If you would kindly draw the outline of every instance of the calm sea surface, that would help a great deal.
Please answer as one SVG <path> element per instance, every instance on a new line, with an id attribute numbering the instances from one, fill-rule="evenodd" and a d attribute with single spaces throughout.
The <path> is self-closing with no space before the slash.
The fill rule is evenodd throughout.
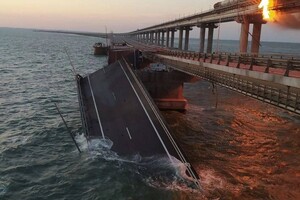
<path id="1" fill-rule="evenodd" d="M 106 63 L 106 57 L 93 57 L 92 45 L 102 39 L 83 36 L 35 32 L 28 30 L 0 28 L 0 200 L 54 199 L 82 199 L 86 200 L 107 199 L 251 199 L 300 199 L 300 117 L 222 88 L 218 87 L 218 107 L 215 108 L 216 98 L 210 83 L 204 81 L 185 85 L 185 95 L 189 102 L 189 107 L 186 113 L 168 111 L 163 113 L 179 143 L 196 169 L 201 178 L 202 192 L 196 191 L 183 183 L 178 175 L 164 158 L 149 158 L 142 163 L 136 158 L 121 158 L 109 151 L 102 148 L 96 143 L 91 146 L 89 152 L 83 136 L 76 90 L 69 61 L 65 49 L 69 52 L 71 58 L 78 72 L 83 75 L 103 67 Z M 300 54 L 300 44 L 276 43 L 263 43 L 262 51 L 269 53 L 277 53 Z M 58 103 L 70 128 L 75 133 L 83 153 L 78 154 L 53 104 Z M 237 41 L 220 41 L 219 47 L 228 51 L 237 51 Z M 197 40 L 191 40 L 191 49 L 197 49 Z"/>

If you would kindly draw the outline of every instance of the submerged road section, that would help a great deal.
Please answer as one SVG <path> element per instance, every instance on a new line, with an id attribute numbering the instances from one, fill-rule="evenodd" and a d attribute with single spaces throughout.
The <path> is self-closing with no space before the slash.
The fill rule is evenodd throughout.
<path id="1" fill-rule="evenodd" d="M 85 77 L 78 76 L 77 84 L 78 88 L 80 108 L 81 110 L 83 125 L 86 130 L 86 136 L 89 141 L 95 138 L 112 140 L 113 144 L 111 150 L 122 156 L 135 155 L 139 154 L 143 157 L 148 157 L 156 155 L 167 156 L 173 164 L 177 160 L 183 163 L 187 168 L 186 172 L 188 176 L 192 178 L 197 187 L 200 187 L 198 181 L 199 178 L 188 162 L 180 149 L 171 135 L 159 112 L 146 91 L 130 67 L 129 63 L 124 58 L 116 62 Z"/>

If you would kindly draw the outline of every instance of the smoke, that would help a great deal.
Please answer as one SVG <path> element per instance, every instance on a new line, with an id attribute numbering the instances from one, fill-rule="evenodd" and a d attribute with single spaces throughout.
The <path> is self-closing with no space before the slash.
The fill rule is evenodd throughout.
<path id="1" fill-rule="evenodd" d="M 275 23 L 280 26 L 285 28 L 296 29 L 300 29 L 300 13 L 294 14 L 284 13 L 286 14 L 277 14 L 277 16 L 275 18 Z"/>

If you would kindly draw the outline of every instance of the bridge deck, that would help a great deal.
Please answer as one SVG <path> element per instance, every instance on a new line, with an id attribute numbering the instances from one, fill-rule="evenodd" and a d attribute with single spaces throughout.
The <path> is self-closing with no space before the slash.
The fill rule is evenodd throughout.
<path id="1" fill-rule="evenodd" d="M 156 155 L 168 156 L 173 163 L 173 156 L 183 163 L 188 163 L 176 144 L 169 131 L 147 93 L 139 82 L 135 76 L 128 63 L 124 59 L 113 64 L 83 78 L 79 76 L 78 82 L 80 104 L 84 125 L 87 131 L 87 139 L 90 140 L 94 138 L 103 138 L 110 139 L 113 143 L 111 150 L 122 156 L 134 155 L 138 154 L 144 157 Z M 198 176 L 194 174 L 194 170 L 188 166 L 187 173 L 196 180 Z"/>

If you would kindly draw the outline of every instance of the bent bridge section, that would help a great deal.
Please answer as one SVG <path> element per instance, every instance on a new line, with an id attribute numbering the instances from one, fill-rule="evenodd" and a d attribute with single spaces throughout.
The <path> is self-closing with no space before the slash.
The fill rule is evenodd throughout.
<path id="1" fill-rule="evenodd" d="M 78 76 L 77 81 L 79 101 L 82 117 L 83 125 L 86 131 L 86 136 L 88 141 L 96 138 L 103 139 L 110 139 L 113 143 L 111 150 L 122 156 L 135 155 L 139 154 L 143 157 L 149 157 L 155 155 L 159 155 L 168 156 L 171 162 L 174 162 L 173 156 L 186 165 L 188 174 L 199 188 L 198 177 L 193 168 L 191 167 L 175 141 L 156 107 L 139 81 L 124 58 L 116 62 L 85 77 Z"/>

